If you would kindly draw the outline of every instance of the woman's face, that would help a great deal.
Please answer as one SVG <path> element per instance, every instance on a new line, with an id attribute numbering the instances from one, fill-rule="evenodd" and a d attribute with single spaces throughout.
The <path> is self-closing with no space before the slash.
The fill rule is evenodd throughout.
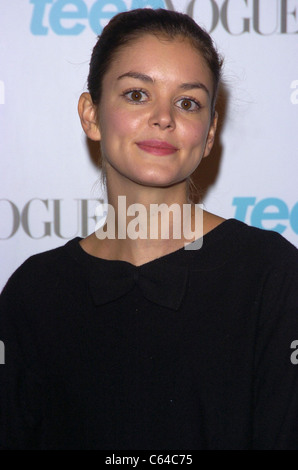
<path id="1" fill-rule="evenodd" d="M 104 77 L 98 113 L 101 148 L 106 166 L 107 179 L 112 178 L 113 174 L 146 186 L 168 186 L 185 180 L 196 168 L 203 157 L 208 155 L 212 147 L 216 125 L 215 118 L 211 123 L 211 103 L 213 88 L 212 75 L 202 56 L 185 40 L 178 39 L 166 41 L 151 35 L 146 35 L 121 49 Z"/>

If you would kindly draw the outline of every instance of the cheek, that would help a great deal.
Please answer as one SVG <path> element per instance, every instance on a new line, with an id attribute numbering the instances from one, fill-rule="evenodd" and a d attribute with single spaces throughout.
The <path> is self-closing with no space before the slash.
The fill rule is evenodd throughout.
<path id="1" fill-rule="evenodd" d="M 130 139 L 135 136 L 140 124 L 140 116 L 137 117 L 137 113 L 128 112 L 122 109 L 111 109 L 104 113 L 104 121 L 101 126 L 102 130 L 102 138 L 107 137 L 112 137 L 116 140 L 126 138 Z"/>
<path id="2" fill-rule="evenodd" d="M 199 121 L 195 122 L 190 122 L 184 127 L 183 132 L 183 138 L 185 141 L 185 145 L 189 147 L 194 147 L 202 145 L 204 145 L 208 134 L 208 127 L 206 123 Z"/>

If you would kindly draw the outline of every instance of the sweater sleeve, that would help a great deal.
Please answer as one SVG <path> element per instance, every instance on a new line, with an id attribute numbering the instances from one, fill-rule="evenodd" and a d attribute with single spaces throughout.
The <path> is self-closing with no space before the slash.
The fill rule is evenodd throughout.
<path id="1" fill-rule="evenodd" d="M 5 353 L 4 364 L 0 364 L 0 449 L 4 450 L 17 449 L 39 449 L 40 427 L 42 419 L 41 405 L 43 396 L 42 381 L 38 373 L 38 352 L 36 348 L 36 342 L 31 329 L 21 291 L 22 281 L 25 271 L 22 275 L 23 268 L 19 268 L 8 281 L 0 297 L 0 339 L 3 343 Z"/>
<path id="2" fill-rule="evenodd" d="M 298 286 L 297 263 L 297 251 L 292 250 L 293 259 L 289 261 L 290 267 L 269 269 L 262 289 L 260 319 L 256 341 L 255 356 L 254 399 L 254 434 L 253 449 L 282 449 L 289 450 L 298 449 L 298 366 L 297 362 L 298 352 Z"/>

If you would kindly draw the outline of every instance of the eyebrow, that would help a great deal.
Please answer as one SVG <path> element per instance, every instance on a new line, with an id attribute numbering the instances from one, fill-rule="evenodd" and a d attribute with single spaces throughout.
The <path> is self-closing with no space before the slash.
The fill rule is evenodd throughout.
<path id="1" fill-rule="evenodd" d="M 184 90 L 198 89 L 202 89 L 206 92 L 209 97 L 210 95 L 208 88 L 203 83 L 199 82 L 196 82 L 192 83 L 183 83 L 178 87 Z"/>
<path id="2" fill-rule="evenodd" d="M 135 72 L 131 71 L 123 74 L 118 77 L 117 80 L 119 80 L 126 77 L 134 78 L 148 83 L 154 83 L 154 79 L 148 75 L 137 72 Z M 198 89 L 202 89 L 206 92 L 209 97 L 210 93 L 207 87 L 203 83 L 199 82 L 195 82 L 191 83 L 183 83 L 178 87 L 184 90 Z"/>
<path id="3" fill-rule="evenodd" d="M 119 80 L 126 77 L 128 77 L 138 79 L 147 82 L 154 83 L 154 80 L 149 76 L 148 75 L 136 72 L 128 72 L 121 75 L 116 79 Z"/>

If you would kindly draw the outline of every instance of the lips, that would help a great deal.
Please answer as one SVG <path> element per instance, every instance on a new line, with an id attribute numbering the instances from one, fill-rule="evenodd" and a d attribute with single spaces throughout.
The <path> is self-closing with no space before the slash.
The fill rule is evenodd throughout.
<path id="1" fill-rule="evenodd" d="M 175 153 L 178 149 L 172 145 L 167 142 L 163 141 L 153 140 L 144 140 L 146 141 L 137 142 L 138 147 L 144 151 L 155 155 L 167 155 Z"/>

